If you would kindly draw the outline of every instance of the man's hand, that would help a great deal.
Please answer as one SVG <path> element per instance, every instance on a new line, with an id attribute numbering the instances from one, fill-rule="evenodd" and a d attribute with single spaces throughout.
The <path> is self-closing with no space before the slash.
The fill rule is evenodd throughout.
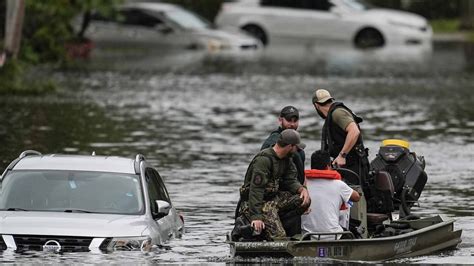
<path id="1" fill-rule="evenodd" d="M 346 165 L 346 158 L 344 158 L 340 155 L 338 155 L 335 160 L 334 160 L 332 164 L 338 167 L 342 167 Z"/>
<path id="2" fill-rule="evenodd" d="M 257 234 L 259 234 L 265 229 L 265 225 L 263 221 L 261 220 L 253 220 L 251 223 L 251 225 Z"/>
<path id="3" fill-rule="evenodd" d="M 310 197 L 308 192 L 306 188 L 302 186 L 299 191 L 300 197 L 303 201 L 301 205 L 302 206 L 309 205 L 310 203 Z"/>

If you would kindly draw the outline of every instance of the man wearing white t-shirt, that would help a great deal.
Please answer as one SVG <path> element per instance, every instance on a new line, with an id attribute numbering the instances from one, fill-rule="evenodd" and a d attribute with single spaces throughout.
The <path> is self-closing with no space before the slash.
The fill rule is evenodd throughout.
<path id="1" fill-rule="evenodd" d="M 343 229 L 339 224 L 339 216 L 341 206 L 350 200 L 356 202 L 360 200 L 360 195 L 341 180 L 340 174 L 336 171 L 330 169 L 330 157 L 329 152 L 320 150 L 313 153 L 311 157 L 311 170 L 305 170 L 308 191 L 312 200 L 310 206 L 311 212 L 302 216 L 302 233 L 315 232 L 330 232 L 334 233 L 343 231 Z M 321 236 L 321 239 L 334 238 L 334 236 L 326 237 Z"/>

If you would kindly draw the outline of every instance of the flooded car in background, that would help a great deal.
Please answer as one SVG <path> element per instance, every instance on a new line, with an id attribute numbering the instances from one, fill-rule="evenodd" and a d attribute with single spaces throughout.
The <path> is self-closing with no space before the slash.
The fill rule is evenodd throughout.
<path id="1" fill-rule="evenodd" d="M 291 1 L 281 0 L 234 0 L 224 4 L 216 20 L 216 24 L 223 29 L 241 29 L 261 40 L 265 44 L 271 43 L 276 39 L 291 39 L 299 42 L 310 41 L 331 40 L 349 42 L 360 48 L 379 47 L 392 44 L 414 45 L 418 44 L 431 43 L 432 35 L 431 27 L 425 18 L 415 14 L 396 10 L 375 8 L 359 0 L 295 0 Z"/>
<path id="2" fill-rule="evenodd" d="M 238 31 L 231 32 L 214 29 L 210 23 L 196 14 L 190 11 L 173 4 L 157 3 L 130 3 L 117 8 L 115 15 L 110 17 L 101 16 L 97 13 L 92 15 L 85 35 L 99 45 L 107 45 L 141 47 L 165 48 L 190 49 L 204 49 L 210 52 L 228 52 L 255 51 L 261 49 L 262 45 L 257 39 Z"/>
<path id="3" fill-rule="evenodd" d="M 76 252 L 129 250 L 148 251 L 162 245 L 173 237 L 180 237 L 184 230 L 184 221 L 172 204 L 164 183 L 156 169 L 149 165 L 142 155 L 137 155 L 134 160 L 120 157 L 41 154 L 35 151 L 25 151 L 7 167 L 1 178 L 0 211 L 0 249 L 10 249 L 17 252 L 32 251 Z"/>

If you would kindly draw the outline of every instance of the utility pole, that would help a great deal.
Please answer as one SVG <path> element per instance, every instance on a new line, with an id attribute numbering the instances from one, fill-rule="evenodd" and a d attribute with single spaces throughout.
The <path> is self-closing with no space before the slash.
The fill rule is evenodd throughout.
<path id="1" fill-rule="evenodd" d="M 25 5 L 24 0 L 7 0 L 7 8 L 5 26 L 5 39 L 4 48 L 8 58 L 17 58 L 20 47 L 24 14 Z"/>
<path id="2" fill-rule="evenodd" d="M 461 23 L 460 28 L 470 30 L 474 29 L 474 1 L 470 0 L 462 0 L 461 5 Z"/>

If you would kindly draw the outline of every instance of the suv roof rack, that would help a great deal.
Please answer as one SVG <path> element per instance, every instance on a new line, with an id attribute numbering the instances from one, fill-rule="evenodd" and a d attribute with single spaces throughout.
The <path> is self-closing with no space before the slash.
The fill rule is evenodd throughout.
<path id="1" fill-rule="evenodd" d="M 43 155 L 39 152 L 34 150 L 26 150 L 22 152 L 19 156 L 20 160 L 21 159 L 27 156 L 32 155 L 37 155 L 41 156 Z"/>
<path id="2" fill-rule="evenodd" d="M 135 158 L 134 166 L 135 172 L 136 174 L 140 174 L 140 164 L 142 161 L 146 161 L 145 156 L 141 154 L 137 154 Z"/>
<path id="3" fill-rule="evenodd" d="M 20 154 L 18 158 L 14 159 L 6 168 L 3 173 L 2 176 L 4 176 L 7 171 L 12 170 L 17 163 L 22 159 L 25 157 L 32 155 L 37 155 L 41 156 L 43 155 L 39 152 L 34 150 L 25 150 Z"/>

